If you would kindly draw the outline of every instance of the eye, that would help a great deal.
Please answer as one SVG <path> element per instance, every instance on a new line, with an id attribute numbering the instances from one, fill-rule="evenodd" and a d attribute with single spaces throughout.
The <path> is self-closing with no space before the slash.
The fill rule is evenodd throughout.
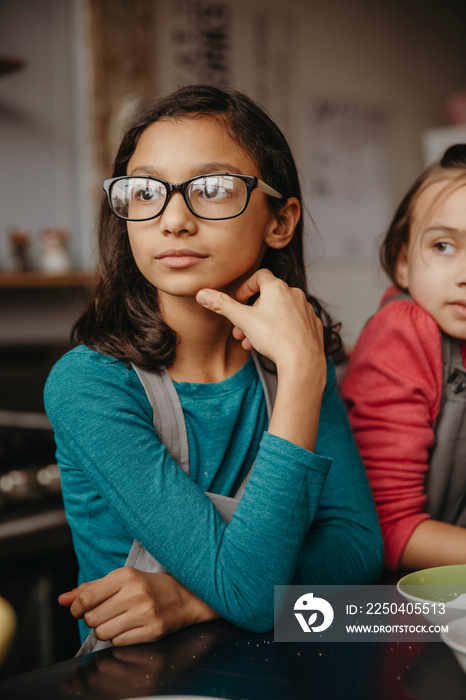
<path id="1" fill-rule="evenodd" d="M 456 247 L 451 243 L 444 241 L 439 241 L 434 244 L 434 249 L 440 253 L 450 255 L 455 253 L 456 251 Z"/>
<path id="2" fill-rule="evenodd" d="M 213 200 L 218 200 L 226 198 L 230 195 L 234 186 L 231 178 L 221 177 L 206 177 L 193 182 L 191 185 L 191 193 L 198 198 Z"/>
<path id="3" fill-rule="evenodd" d="M 155 189 L 151 188 L 139 188 L 134 190 L 134 198 L 144 202 L 148 202 L 152 201 L 161 195 Z"/>
<path id="4" fill-rule="evenodd" d="M 153 198 L 154 192 L 148 189 L 144 189 L 146 190 L 140 190 L 136 192 L 136 196 L 140 198 L 141 200 L 145 201 L 149 201 Z"/>
<path id="5" fill-rule="evenodd" d="M 150 203 L 158 201 L 165 196 L 165 188 L 161 185 L 157 185 L 157 183 L 147 182 L 146 183 L 134 185 L 132 192 L 133 199 L 143 203 Z"/>
<path id="6" fill-rule="evenodd" d="M 220 197 L 224 194 L 224 189 L 217 184 L 211 183 L 206 183 L 202 189 L 202 195 L 208 199 L 212 199 Z"/>

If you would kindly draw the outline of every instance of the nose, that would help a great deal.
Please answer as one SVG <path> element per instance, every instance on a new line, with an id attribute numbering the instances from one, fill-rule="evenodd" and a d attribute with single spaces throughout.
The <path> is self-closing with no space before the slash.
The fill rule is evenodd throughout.
<path id="1" fill-rule="evenodd" d="M 167 205 L 160 218 L 160 225 L 163 233 L 167 235 L 194 235 L 197 231 L 197 219 L 189 209 L 181 192 L 172 192 Z"/>
<path id="2" fill-rule="evenodd" d="M 458 261 L 458 265 L 455 277 L 455 281 L 458 286 L 466 286 L 466 252 L 463 252 Z"/>

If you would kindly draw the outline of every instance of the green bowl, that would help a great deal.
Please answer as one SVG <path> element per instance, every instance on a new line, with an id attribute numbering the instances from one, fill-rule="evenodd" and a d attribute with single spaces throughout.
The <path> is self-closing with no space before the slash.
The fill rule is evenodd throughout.
<path id="1" fill-rule="evenodd" d="M 456 565 L 442 566 L 425 569 L 410 573 L 405 576 L 398 582 L 397 587 L 400 592 L 404 590 L 413 594 L 415 590 L 418 590 L 418 597 L 428 600 L 444 601 L 444 598 L 430 598 L 430 588 L 424 588 L 434 586 L 438 591 L 432 590 L 433 594 L 442 595 L 442 590 L 449 597 L 445 600 L 450 600 L 455 597 L 453 587 L 464 587 L 466 592 L 466 564 L 462 565 Z"/>
<path id="2" fill-rule="evenodd" d="M 462 618 L 450 622 L 448 628 L 448 632 L 442 632 L 440 636 L 443 642 L 448 646 L 449 646 L 462 669 L 466 672 L 466 619 Z"/>
<path id="3" fill-rule="evenodd" d="M 460 617 L 466 616 L 466 603 L 459 602 L 456 607 L 452 601 L 466 593 L 466 564 L 464 565 L 454 565 L 435 567 L 410 573 L 399 580 L 397 586 L 399 593 L 408 601 L 414 603 L 429 603 L 431 607 L 422 606 L 422 613 L 429 621 L 436 622 L 440 620 L 447 622 Z M 434 603 L 450 603 L 439 616 L 438 607 Z"/>

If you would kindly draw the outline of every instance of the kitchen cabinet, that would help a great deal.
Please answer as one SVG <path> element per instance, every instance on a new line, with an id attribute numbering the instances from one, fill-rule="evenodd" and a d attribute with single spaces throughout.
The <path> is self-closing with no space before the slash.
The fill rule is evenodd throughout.
<path id="1" fill-rule="evenodd" d="M 86 304 L 95 281 L 95 275 L 90 272 L 75 271 L 69 273 L 56 275 L 33 272 L 16 273 L 0 272 L 0 353 L 3 357 L 5 352 L 11 354 L 11 349 L 44 346 L 64 347 L 68 343 L 70 329 Z M 34 360 L 32 351 L 30 360 Z"/>
<path id="2" fill-rule="evenodd" d="M 65 659 L 73 655 L 79 646 L 77 626 L 68 609 L 62 608 L 57 601 L 58 594 L 73 589 L 77 581 L 77 567 L 70 530 L 66 521 L 60 487 L 58 469 L 55 463 L 55 446 L 51 427 L 45 414 L 0 409 L 0 593 L 14 608 L 18 622 L 17 629 L 11 650 L 0 671 L 0 677 L 21 673 Z M 19 382 L 25 371 L 16 376 L 14 383 L 17 395 L 23 391 Z M 42 393 L 43 380 L 35 387 L 39 401 Z M 4 377 L 0 375 L 0 386 L 6 384 Z M 9 364 L 8 373 L 15 375 Z M 28 396 L 28 409 L 32 405 Z"/>

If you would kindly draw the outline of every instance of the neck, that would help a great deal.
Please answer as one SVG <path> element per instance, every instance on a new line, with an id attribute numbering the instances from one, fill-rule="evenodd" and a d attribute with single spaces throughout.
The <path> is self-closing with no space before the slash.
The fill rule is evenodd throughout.
<path id="1" fill-rule="evenodd" d="M 232 325 L 229 320 L 202 307 L 192 297 L 170 297 L 169 303 L 164 297 L 159 298 L 160 311 L 165 322 L 176 332 L 178 339 L 175 360 L 167 370 L 174 381 L 198 382 L 204 383 L 221 381 L 236 373 L 249 358 L 250 352 L 243 349 L 241 343 L 235 340 L 232 334 Z"/>

